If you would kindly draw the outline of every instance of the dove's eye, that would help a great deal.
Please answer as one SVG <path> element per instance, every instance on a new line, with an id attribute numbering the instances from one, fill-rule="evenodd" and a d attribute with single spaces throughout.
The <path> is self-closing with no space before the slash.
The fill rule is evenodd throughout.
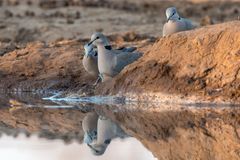
<path id="1" fill-rule="evenodd" d="M 106 139 L 104 143 L 106 144 L 110 144 L 111 140 L 112 139 L 107 139 L 107 141 Z"/>

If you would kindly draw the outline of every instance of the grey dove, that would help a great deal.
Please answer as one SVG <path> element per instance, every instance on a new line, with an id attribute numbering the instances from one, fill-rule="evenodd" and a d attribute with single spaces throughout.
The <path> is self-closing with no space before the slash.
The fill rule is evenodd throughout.
<path id="1" fill-rule="evenodd" d="M 87 45 L 84 46 L 85 52 L 85 53 L 82 61 L 84 69 L 91 75 L 95 77 L 98 77 L 99 74 L 97 62 L 97 51 L 95 50 L 94 49 L 92 45 L 89 46 Z"/>
<path id="2" fill-rule="evenodd" d="M 174 7 L 169 7 L 171 8 L 167 8 L 166 11 L 167 22 L 164 24 L 163 29 L 163 36 L 170 35 L 174 33 L 184 31 L 193 29 L 194 27 L 191 21 L 187 19 L 183 18 L 180 17 L 178 13 L 176 8 Z"/>
<path id="3" fill-rule="evenodd" d="M 115 49 L 115 50 L 110 47 L 105 45 L 104 42 L 103 34 L 99 33 L 96 33 L 92 35 L 91 40 L 88 44 L 89 45 L 93 45 L 97 46 L 98 58 L 98 69 L 100 74 L 99 74 L 102 80 L 103 81 L 104 81 L 115 76 L 119 73 L 120 73 L 123 68 L 129 64 L 135 61 L 142 56 L 142 54 L 132 52 L 136 49 L 130 50 L 132 49 L 126 50 L 119 50 Z"/>

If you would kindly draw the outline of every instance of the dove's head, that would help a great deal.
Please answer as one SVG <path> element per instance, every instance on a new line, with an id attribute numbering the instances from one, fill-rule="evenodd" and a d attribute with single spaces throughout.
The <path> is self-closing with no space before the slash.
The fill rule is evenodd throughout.
<path id="1" fill-rule="evenodd" d="M 90 147 L 93 154 L 99 156 L 104 154 L 107 148 L 111 141 L 111 139 L 107 139 L 109 140 L 104 140 L 106 141 L 102 144 L 97 144 L 87 145 Z"/>
<path id="2" fill-rule="evenodd" d="M 97 52 L 94 50 L 93 45 L 89 45 L 87 44 L 83 46 L 85 47 L 84 48 L 85 52 L 84 52 L 87 57 L 88 57 L 91 56 L 89 57 L 96 56 L 97 56 Z"/>
<path id="3" fill-rule="evenodd" d="M 179 14 L 178 13 L 176 8 L 175 7 L 171 7 L 166 9 L 166 13 L 167 21 L 172 20 L 176 20 L 180 18 Z"/>
<path id="4" fill-rule="evenodd" d="M 97 139 L 97 130 L 93 130 L 89 132 L 85 132 L 84 137 L 84 143 L 89 144 L 90 144 L 95 140 Z"/>
<path id="5" fill-rule="evenodd" d="M 101 33 L 99 32 L 94 33 L 91 37 L 91 41 L 87 44 L 89 45 L 93 45 L 92 44 L 96 46 L 100 44 L 105 45 L 103 46 L 108 46 L 109 44 L 109 42 L 106 36 L 105 36 Z"/>

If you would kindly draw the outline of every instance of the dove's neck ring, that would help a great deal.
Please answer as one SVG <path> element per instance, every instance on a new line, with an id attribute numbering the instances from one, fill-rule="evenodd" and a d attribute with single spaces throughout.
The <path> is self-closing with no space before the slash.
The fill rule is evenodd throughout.
<path id="1" fill-rule="evenodd" d="M 112 50 L 112 47 L 110 46 L 106 46 L 103 44 L 97 44 L 98 56 L 103 56 L 107 54 L 107 53 L 111 53 L 109 52 L 107 51 L 110 51 Z"/>
<path id="2" fill-rule="evenodd" d="M 99 43 L 101 44 L 97 44 L 98 55 L 100 56 L 101 55 L 107 52 L 105 51 L 107 50 L 104 45 L 105 44 Z"/>
<path id="3" fill-rule="evenodd" d="M 111 45 L 107 45 L 103 47 L 105 47 L 105 49 L 110 50 L 112 50 L 112 46 Z"/>

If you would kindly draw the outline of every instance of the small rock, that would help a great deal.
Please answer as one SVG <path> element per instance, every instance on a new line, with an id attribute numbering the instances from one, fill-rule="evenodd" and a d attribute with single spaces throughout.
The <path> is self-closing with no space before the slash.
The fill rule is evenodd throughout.
<path id="1" fill-rule="evenodd" d="M 0 42 L 7 43 L 8 43 L 12 40 L 10 38 L 0 37 Z"/>
<path id="2" fill-rule="evenodd" d="M 27 3 L 27 5 L 31 6 L 32 5 L 32 1 L 30 0 L 28 0 Z"/>
<path id="3" fill-rule="evenodd" d="M 20 18 L 24 17 L 20 14 L 16 14 L 16 17 Z"/>
<path id="4" fill-rule="evenodd" d="M 210 25 L 214 24 L 214 23 L 211 17 L 209 16 L 204 16 L 206 17 L 202 18 L 200 24 L 201 26 Z"/>
<path id="5" fill-rule="evenodd" d="M 64 13 L 63 13 L 59 11 L 54 12 L 56 13 L 52 13 L 54 14 L 50 16 L 62 18 L 64 17 Z"/>
<path id="6" fill-rule="evenodd" d="M 34 17 L 35 15 L 36 14 L 32 11 L 25 11 L 25 16 Z"/>
<path id="7" fill-rule="evenodd" d="M 233 10 L 233 14 L 239 14 L 239 10 L 236 8 Z"/>
<path id="8" fill-rule="evenodd" d="M 1 26 L 0 24 L 0 29 L 4 29 L 8 26 L 2 24 Z"/>
<path id="9" fill-rule="evenodd" d="M 15 6 L 19 5 L 19 0 L 8 0 L 7 3 L 7 4 L 11 6 Z"/>
<path id="10" fill-rule="evenodd" d="M 70 24 L 74 24 L 74 20 L 71 18 L 67 18 L 67 22 L 65 23 Z"/>
<path id="11" fill-rule="evenodd" d="M 10 11 L 9 10 L 5 10 L 5 12 L 4 13 L 6 18 L 13 17 L 13 13 Z"/>
<path id="12" fill-rule="evenodd" d="M 124 34 L 124 40 L 129 41 L 133 41 L 137 39 L 137 34 L 134 32 L 128 32 L 128 34 L 127 32 L 125 36 Z"/>
<path id="13" fill-rule="evenodd" d="M 78 11 L 76 11 L 75 19 L 80 19 L 81 17 L 81 13 Z"/>
<path id="14" fill-rule="evenodd" d="M 102 28 L 98 28 L 97 27 L 96 32 L 103 32 L 105 30 Z"/>

